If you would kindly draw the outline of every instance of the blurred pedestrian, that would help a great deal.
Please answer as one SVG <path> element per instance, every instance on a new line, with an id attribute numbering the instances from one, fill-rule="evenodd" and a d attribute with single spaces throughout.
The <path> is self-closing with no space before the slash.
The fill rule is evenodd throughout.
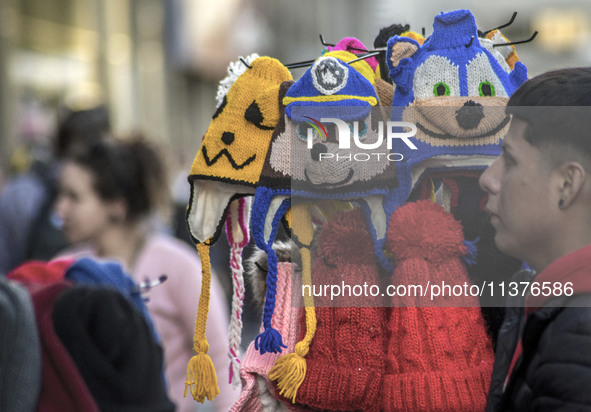
<path id="1" fill-rule="evenodd" d="M 75 148 L 88 146 L 107 137 L 109 133 L 109 115 L 105 106 L 99 106 L 91 109 L 76 111 L 69 111 L 61 120 L 53 141 L 53 157 L 44 161 L 36 160 L 28 171 L 5 182 L 0 193 L 0 274 L 6 274 L 20 264 L 28 260 L 48 260 L 68 244 L 59 229 L 59 223 L 52 212 L 58 189 L 59 164 L 62 158 Z"/>
<path id="2" fill-rule="evenodd" d="M 70 242 L 80 245 L 71 254 L 79 256 L 88 254 L 119 261 L 137 282 L 157 283 L 161 275 L 167 275 L 167 280 L 148 291 L 148 308 L 163 344 L 165 364 L 165 374 L 168 381 L 170 397 L 181 411 L 195 410 L 197 404 L 190 396 L 183 398 L 187 365 L 193 354 L 193 330 L 201 286 L 201 266 L 196 252 L 185 243 L 168 235 L 158 233 L 151 224 L 154 211 L 166 202 L 169 193 L 163 164 L 156 150 L 141 137 L 135 137 L 124 141 L 99 142 L 87 150 L 81 150 L 68 158 L 63 167 L 57 210 L 63 222 L 63 232 Z M 216 342 L 227 342 L 228 317 L 226 300 L 219 284 L 214 277 L 211 300 L 213 318 L 207 323 L 207 334 Z M 233 391 L 228 382 L 226 348 L 221 345 L 211 347 L 209 352 L 220 377 L 220 395 L 212 405 L 217 411 L 228 410 L 240 393 Z"/>

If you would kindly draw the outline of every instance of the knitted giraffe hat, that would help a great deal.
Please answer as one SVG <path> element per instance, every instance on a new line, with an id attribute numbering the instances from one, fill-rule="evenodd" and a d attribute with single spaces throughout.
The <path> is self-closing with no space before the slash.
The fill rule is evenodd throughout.
<path id="1" fill-rule="evenodd" d="M 253 56 L 229 66 L 229 77 L 221 81 L 218 93 L 218 106 L 193 163 L 189 180 L 192 189 L 187 214 L 187 221 L 190 233 L 196 244 L 202 262 L 203 282 L 195 328 L 195 356 L 189 361 L 185 391 L 189 388 L 195 400 L 202 402 L 206 399 L 212 400 L 219 392 L 215 371 L 207 352 L 209 346 L 205 335 L 211 277 L 211 268 L 209 258 L 209 247 L 219 238 L 225 220 L 227 236 L 232 248 L 231 255 L 232 280 L 234 289 L 229 334 L 230 377 L 238 375 L 238 353 L 240 341 L 242 304 L 244 292 L 241 258 L 242 249 L 248 244 L 248 224 L 250 202 L 243 197 L 254 194 L 254 187 L 258 182 L 272 132 L 278 119 L 277 100 L 278 86 L 285 80 L 292 79 L 289 71 L 275 58 Z"/>
<path id="2" fill-rule="evenodd" d="M 486 40 L 481 44 L 473 15 L 467 10 L 458 10 L 436 16 L 433 25 L 433 34 L 421 45 L 410 37 L 394 36 L 388 41 L 387 60 L 390 76 L 396 85 L 393 101 L 392 120 L 402 120 L 415 124 L 417 131 L 411 145 L 401 144 L 395 148 L 405 159 L 396 165 L 400 184 L 397 190 L 397 205 L 403 204 L 424 175 L 432 171 L 469 170 L 483 171 L 501 152 L 500 142 L 507 130 L 510 118 L 503 112 L 508 98 L 527 77 L 527 70 L 521 62 L 516 62 L 511 71 L 498 52 L 491 53 Z"/>
<path id="3" fill-rule="evenodd" d="M 273 136 L 271 145 L 255 197 L 251 219 L 253 236 L 258 247 L 266 251 L 268 256 L 267 292 L 263 320 L 265 331 L 255 339 L 255 346 L 263 353 L 280 351 L 283 344 L 281 336 L 271 325 L 276 291 L 276 256 L 271 246 L 281 217 L 291 205 L 292 209 L 292 234 L 298 245 L 302 256 L 302 284 L 309 284 L 311 277 L 311 264 L 310 247 L 313 237 L 312 220 L 310 210 L 313 201 L 324 200 L 357 200 L 364 205 L 372 227 L 379 227 L 385 234 L 385 217 L 383 213 L 382 197 L 396 186 L 396 180 L 393 165 L 385 162 L 344 162 L 342 166 L 335 162 L 325 162 L 324 170 L 318 167 L 320 151 L 325 154 L 332 150 L 338 153 L 337 135 L 319 132 L 323 125 L 315 120 L 329 116 L 340 121 L 354 124 L 359 138 L 367 137 L 368 142 L 375 143 L 377 132 L 371 117 L 380 111 L 371 112 L 371 108 L 377 104 L 376 93 L 370 81 L 357 70 L 330 54 L 337 53 L 348 60 L 352 59 L 351 54 L 342 50 L 324 55 L 295 83 L 288 89 L 282 102 L 285 106 L 285 115 L 281 117 Z M 310 296 L 305 304 L 307 330 L 304 339 L 297 344 L 294 352 L 279 359 L 270 376 L 277 381 L 281 393 L 293 400 L 305 376 L 305 357 L 315 332 L 315 318 L 313 300 Z M 308 135 L 314 143 L 312 150 L 307 148 Z M 348 152 L 350 157 L 354 150 L 346 150 L 341 153 Z M 373 78 L 373 73 L 370 69 L 367 74 Z M 308 123 L 301 122 L 313 119 Z"/>

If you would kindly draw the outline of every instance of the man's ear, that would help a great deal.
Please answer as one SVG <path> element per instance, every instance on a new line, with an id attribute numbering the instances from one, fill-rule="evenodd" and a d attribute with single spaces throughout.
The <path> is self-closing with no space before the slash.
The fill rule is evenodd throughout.
<path id="1" fill-rule="evenodd" d="M 559 205 L 562 209 L 567 208 L 578 198 L 584 187 L 588 178 L 587 170 L 578 162 L 574 161 L 564 162 L 558 169 L 559 177 L 559 184 L 560 198 Z"/>

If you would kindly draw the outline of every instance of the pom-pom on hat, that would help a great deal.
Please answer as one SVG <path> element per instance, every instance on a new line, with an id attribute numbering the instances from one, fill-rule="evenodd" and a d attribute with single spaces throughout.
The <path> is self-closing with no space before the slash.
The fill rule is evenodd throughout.
<path id="1" fill-rule="evenodd" d="M 448 296 L 445 301 L 434 302 L 427 298 L 406 296 L 398 298 L 392 297 L 387 324 L 389 331 L 389 340 L 386 346 L 386 371 L 382 385 L 382 404 L 380 410 L 389 411 L 412 410 L 434 410 L 471 411 L 484 409 L 494 358 L 492 344 L 487 334 L 477 297 L 469 296 Z M 390 280 L 391 284 L 413 284 L 442 283 L 460 285 L 470 281 L 461 257 L 467 252 L 464 242 L 461 224 L 440 206 L 428 200 L 408 203 L 395 211 L 390 221 L 386 246 L 394 256 L 396 268 Z"/>
<path id="2" fill-rule="evenodd" d="M 350 296 L 324 297 L 315 299 L 317 324 L 317 330 L 306 357 L 307 361 L 306 378 L 297 392 L 296 402 L 316 409 L 329 410 L 379 410 L 381 382 L 385 367 L 386 314 L 388 308 L 382 307 L 381 297 Z M 312 270 L 313 284 L 320 288 L 324 285 L 347 285 L 354 288 L 365 284 L 371 286 L 380 284 L 377 259 L 372 252 L 372 239 L 366 228 L 366 221 L 360 209 L 338 212 L 325 223 L 318 238 L 318 246 Z"/>
<path id="3" fill-rule="evenodd" d="M 340 50 L 344 50 L 353 54 L 360 54 L 369 52 L 365 46 L 359 39 L 352 37 L 347 37 L 342 39 L 334 46 L 328 46 L 327 48 L 329 52 Z M 378 59 L 374 56 L 368 58 L 363 60 L 369 65 L 377 77 L 379 77 L 379 64 Z"/>

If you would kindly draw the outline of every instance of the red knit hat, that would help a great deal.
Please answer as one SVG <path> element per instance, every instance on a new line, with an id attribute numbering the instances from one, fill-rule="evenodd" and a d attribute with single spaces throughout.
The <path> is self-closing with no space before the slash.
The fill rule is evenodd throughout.
<path id="1" fill-rule="evenodd" d="M 383 382 L 382 410 L 387 411 L 418 410 L 433 411 L 467 411 L 484 410 L 489 386 L 494 354 L 476 298 L 463 297 L 444 302 L 446 306 L 452 303 L 469 307 L 416 307 L 424 302 L 408 300 L 403 302 L 410 307 L 391 307 L 388 321 L 389 339 L 387 345 L 386 371 Z M 462 284 L 469 281 L 466 270 L 461 261 L 461 257 L 466 251 L 464 244 L 461 225 L 439 206 L 427 200 L 404 205 L 393 214 L 388 231 L 387 247 L 394 255 L 396 267 L 390 284 L 422 285 L 444 281 L 451 284 Z M 420 304 L 413 307 L 409 303 Z"/>
<path id="2" fill-rule="evenodd" d="M 327 300 L 315 299 L 317 330 L 307 355 L 307 369 L 306 378 L 297 393 L 296 402 L 310 407 L 329 410 L 377 410 L 385 361 L 384 356 L 386 331 L 385 326 L 386 307 L 360 307 L 369 303 L 365 297 L 341 297 L 337 305 L 347 302 L 351 307 L 320 307 Z M 378 267 L 373 250 L 373 242 L 360 209 L 337 214 L 325 225 L 320 235 L 317 255 L 312 268 L 313 284 L 318 285 L 347 285 L 379 284 Z"/>
<path id="3" fill-rule="evenodd" d="M 72 259 L 62 259 L 60 260 L 55 260 L 50 262 L 36 261 L 25 262 L 7 274 L 7 278 L 24 283 L 34 282 L 35 283 L 49 284 L 57 282 L 61 282 L 64 278 L 66 269 L 75 261 Z"/>

